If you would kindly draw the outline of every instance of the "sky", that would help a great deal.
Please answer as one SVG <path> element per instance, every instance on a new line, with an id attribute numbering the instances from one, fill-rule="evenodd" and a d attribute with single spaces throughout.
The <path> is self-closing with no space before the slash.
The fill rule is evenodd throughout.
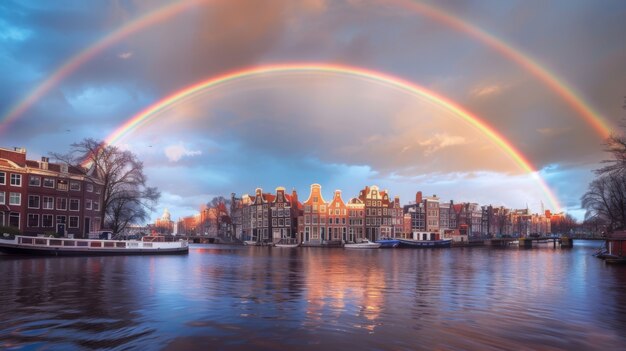
<path id="1" fill-rule="evenodd" d="M 152 220 L 168 208 L 174 219 L 193 214 L 214 196 L 253 193 L 258 186 L 271 193 L 279 186 L 297 190 L 301 200 L 308 197 L 310 184 L 319 183 L 327 200 L 335 189 L 341 189 L 346 201 L 367 185 L 377 185 L 405 203 L 415 199 L 416 190 L 448 200 L 518 208 L 563 210 L 583 219 L 580 199 L 605 155 L 603 143 L 608 132 L 620 133 L 626 111 L 622 108 L 626 94 L 626 1 L 438 1 L 434 2 L 366 0 L 238 1 L 194 0 L 175 2 L 149 0 L 103 1 L 1 1 L 0 6 L 0 147 L 26 147 L 30 159 L 68 150 L 71 143 L 87 138 L 106 140 L 135 153 L 143 162 L 150 183 L 163 193 Z M 141 111 L 186 88 L 233 72 L 283 66 L 349 67 L 340 71 L 295 69 L 245 75 L 206 86 L 152 114 L 144 123 L 115 139 L 112 134 Z M 494 138 L 449 106 L 458 107 L 497 134 Z M 526 170 L 498 140 L 510 145 L 535 171 Z M 405 87 L 419 87 L 420 94 Z"/>

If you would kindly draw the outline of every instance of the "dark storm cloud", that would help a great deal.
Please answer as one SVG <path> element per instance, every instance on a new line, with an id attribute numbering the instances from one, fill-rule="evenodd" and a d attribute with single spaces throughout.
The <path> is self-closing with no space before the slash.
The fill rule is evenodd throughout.
<path id="1" fill-rule="evenodd" d="M 375 1 L 283 1 L 215 1 L 134 34 L 100 53 L 53 88 L 2 136 L 2 146 L 21 145 L 40 153 L 66 148 L 70 138 L 77 140 L 85 136 L 104 138 L 126 119 L 165 95 L 198 81 L 227 71 L 263 63 L 313 61 L 347 64 L 389 73 L 433 90 L 459 103 L 492 125 L 539 168 L 558 166 L 549 180 L 570 206 L 589 178 L 579 169 L 589 169 L 603 157 L 601 139 L 563 99 L 517 64 L 485 44 L 446 25 L 392 3 Z M 176 164 L 180 171 L 192 169 L 199 162 L 228 164 L 228 158 L 238 161 L 229 168 L 229 174 L 249 174 L 247 166 L 263 167 L 257 160 L 266 160 L 274 170 L 256 178 L 246 176 L 231 184 L 211 177 L 221 190 L 256 182 L 274 188 L 273 177 L 286 181 L 289 173 L 305 176 L 273 160 L 282 159 L 316 175 L 304 178 L 330 180 L 323 172 L 334 173 L 357 168 L 365 174 L 406 177 L 435 172 L 514 172 L 510 160 L 501 161 L 502 153 L 474 132 L 462 133 L 457 124 L 434 118 L 425 135 L 408 122 L 413 111 L 405 112 L 401 103 L 395 110 L 383 102 L 393 96 L 378 88 L 364 103 L 343 91 L 335 92 L 322 86 L 327 91 L 312 99 L 295 88 L 276 96 L 240 92 L 231 107 L 203 106 L 210 121 L 219 125 L 206 133 L 227 146 L 222 155 L 192 134 L 163 137 L 138 133 L 129 142 L 160 143 L 158 156 L 145 154 L 151 164 L 172 167 L 162 148 L 182 142 L 190 151 L 203 150 L 202 155 L 183 157 Z M 626 91 L 625 3 L 617 2 L 528 1 L 432 2 L 520 49 L 562 79 L 612 123 L 617 124 L 624 114 L 620 107 Z M 121 26 L 167 2 L 139 1 L 65 1 L 45 2 L 7 1 L 0 3 L 0 71 L 4 84 L 0 88 L 0 110 L 4 112 L 64 62 Z M 580 182 L 577 190 L 561 186 L 564 177 Z M 299 85 L 321 84 L 317 80 L 304 78 Z M 431 123 L 430 113 L 415 120 Z M 162 134 L 174 133 L 175 127 L 161 130 Z M 315 160 L 308 169 L 303 160 Z"/>

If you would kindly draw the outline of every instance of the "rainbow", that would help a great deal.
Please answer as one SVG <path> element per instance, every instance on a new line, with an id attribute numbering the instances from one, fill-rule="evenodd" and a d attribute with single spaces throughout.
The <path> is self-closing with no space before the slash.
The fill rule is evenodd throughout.
<path id="1" fill-rule="evenodd" d="M 508 59 L 516 63 L 545 84 L 559 96 L 569 104 L 573 110 L 577 112 L 601 137 L 605 139 L 611 135 L 613 127 L 578 94 L 562 79 L 541 65 L 535 60 L 520 50 L 476 26 L 433 5 L 429 5 L 425 3 L 406 0 L 395 0 L 396 3 L 407 8 L 415 11 L 451 28 L 464 33 L 476 39 L 495 50 Z"/>
<path id="2" fill-rule="evenodd" d="M 564 81 L 516 48 L 466 21 L 443 10 L 434 6 L 409 0 L 393 0 L 397 4 L 426 16 L 442 24 L 469 35 L 494 49 L 505 57 L 515 62 L 543 82 L 559 96 L 565 100 L 603 139 L 611 135 L 611 127 L 607 121 L 588 104 L 569 86 Z M 187 0 L 164 6 L 146 14 L 128 23 L 119 29 L 111 33 L 73 57 L 68 61 L 12 108 L 0 119 L 0 133 L 7 129 L 6 128 L 52 88 L 86 62 L 105 49 L 130 35 L 147 27 L 166 20 L 201 3 L 209 0 Z"/>
<path id="3" fill-rule="evenodd" d="M 134 33 L 148 27 L 164 21 L 180 13 L 190 9 L 196 5 L 207 0 L 184 0 L 186 1 L 176 2 L 160 7 L 137 18 L 105 36 L 98 41 L 81 52 L 76 54 L 36 87 L 23 99 L 9 110 L 4 116 L 0 118 L 0 134 L 14 121 L 33 105 L 37 101 L 55 86 L 81 66 L 107 48 Z"/>
<path id="4" fill-rule="evenodd" d="M 411 82 L 383 73 L 356 67 L 333 64 L 322 64 L 292 63 L 288 64 L 257 66 L 243 69 L 215 76 L 179 90 L 149 106 L 127 120 L 104 140 L 108 144 L 114 144 L 118 142 L 141 126 L 156 118 L 163 111 L 203 91 L 231 82 L 261 75 L 297 73 L 336 74 L 366 79 L 375 82 L 384 84 L 422 98 L 446 109 L 478 130 L 485 135 L 510 158 L 522 170 L 531 174 L 538 183 L 553 209 L 559 212 L 561 207 L 558 200 L 546 183 L 523 154 L 501 135 L 484 121 L 451 101 L 425 88 Z"/>

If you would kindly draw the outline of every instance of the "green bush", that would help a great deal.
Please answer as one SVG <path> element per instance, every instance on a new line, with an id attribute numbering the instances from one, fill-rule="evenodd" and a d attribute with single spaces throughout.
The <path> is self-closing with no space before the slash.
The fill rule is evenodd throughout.
<path id="1" fill-rule="evenodd" d="M 13 227 L 1 226 L 0 227 L 0 235 L 2 235 L 6 233 L 10 235 L 10 236 L 21 235 L 21 233 L 18 228 Z"/>

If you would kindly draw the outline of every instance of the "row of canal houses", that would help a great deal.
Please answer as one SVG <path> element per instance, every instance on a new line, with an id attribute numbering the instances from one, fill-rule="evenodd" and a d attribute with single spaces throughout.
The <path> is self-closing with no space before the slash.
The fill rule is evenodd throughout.
<path id="1" fill-rule="evenodd" d="M 417 192 L 415 200 L 401 207 L 398 195 L 392 198 L 387 191 L 375 186 L 367 186 L 355 197 L 345 201 L 340 190 L 334 192 L 331 199 L 323 199 L 321 185 L 312 183 L 308 197 L 303 203 L 299 201 L 297 192 L 293 190 L 289 195 L 283 187 L 276 188 L 275 193 L 264 193 L 259 187 L 253 195 L 244 194 L 240 199 L 232 195 L 231 213 L 232 232 L 237 239 L 264 242 L 275 242 L 287 239 L 313 245 L 353 242 L 363 238 L 374 240 L 389 237 L 414 238 L 414 232 L 425 232 L 434 233 L 434 238 L 451 237 L 455 235 L 465 236 L 469 239 L 479 237 L 544 235 L 550 232 L 550 215 L 548 211 L 544 214 L 531 214 L 529 210 L 511 210 L 503 207 L 481 206 L 475 203 L 467 203 L 441 202 L 437 196 L 424 197 L 421 192 Z"/>

